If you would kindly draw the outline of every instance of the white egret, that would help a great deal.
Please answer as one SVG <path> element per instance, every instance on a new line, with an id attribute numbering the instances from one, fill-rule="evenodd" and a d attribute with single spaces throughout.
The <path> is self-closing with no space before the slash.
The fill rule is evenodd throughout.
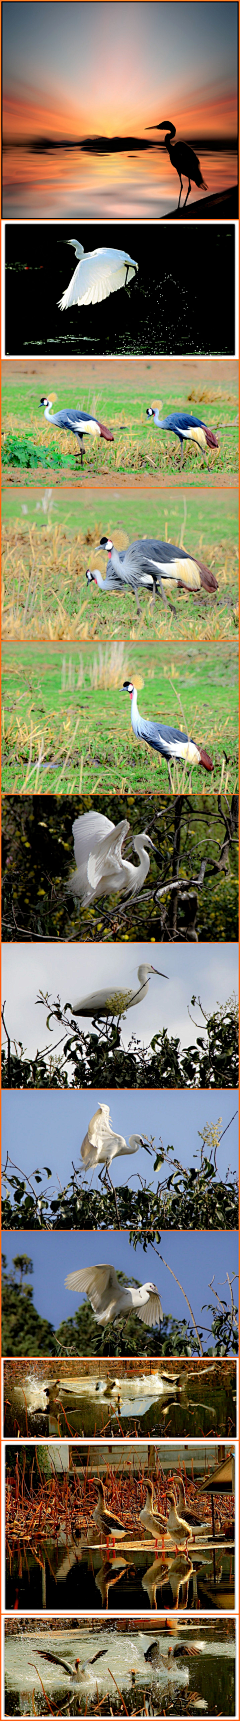
<path id="1" fill-rule="evenodd" d="M 71 239 L 66 242 L 72 246 L 78 261 L 73 275 L 69 284 L 58 303 L 60 310 L 69 309 L 72 305 L 83 306 L 100 303 L 113 293 L 128 284 L 138 271 L 138 263 L 132 259 L 126 251 L 102 246 L 85 254 L 82 244 L 75 239 Z"/>
<path id="2" fill-rule="evenodd" d="M 46 1650 L 44 1651 L 37 1648 L 37 1654 L 53 1664 L 63 1668 L 70 1678 L 73 1683 L 85 1682 L 94 1678 L 90 1670 L 94 1663 L 106 1653 L 105 1650 L 97 1652 L 92 1659 L 84 1665 L 77 1656 L 73 1665 L 54 1653 Z"/>
<path id="3" fill-rule="evenodd" d="M 74 842 L 74 852 L 76 863 L 76 871 L 71 875 L 67 885 L 67 890 L 81 899 L 83 906 L 87 906 L 101 895 L 131 891 L 132 897 L 141 889 L 150 867 L 150 859 L 147 851 L 154 848 L 152 841 L 145 832 L 132 836 L 133 846 L 141 864 L 136 867 L 122 856 L 122 847 L 130 829 L 129 820 L 123 819 L 116 825 L 106 816 L 93 809 L 75 820 L 72 827 Z"/>
<path id="4" fill-rule="evenodd" d="M 134 1005 L 139 1004 L 148 992 L 149 978 L 152 972 L 160 977 L 169 978 L 150 964 L 141 964 L 137 971 L 140 984 L 139 988 L 125 989 L 121 986 L 112 988 L 110 981 L 108 986 L 97 992 L 90 995 L 74 1004 L 65 1005 L 76 1015 L 93 1018 L 97 1016 L 119 1016 Z"/>
<path id="5" fill-rule="evenodd" d="M 97 1110 L 88 1124 L 88 1128 L 81 1146 L 81 1157 L 86 1167 L 93 1167 L 103 1163 L 105 1167 L 105 1173 L 100 1171 L 99 1176 L 103 1180 L 113 1159 L 118 1156 L 126 1155 L 137 1152 L 139 1147 L 146 1147 L 146 1152 L 150 1152 L 140 1134 L 130 1135 L 128 1144 L 123 1136 L 115 1132 L 110 1126 L 110 1109 L 108 1105 L 100 1102 Z"/>
<path id="6" fill-rule="evenodd" d="M 114 1267 L 109 1264 L 100 1264 L 77 1270 L 67 1276 L 65 1286 L 75 1292 L 86 1293 L 93 1309 L 97 1323 L 104 1325 L 115 1320 L 124 1313 L 128 1319 L 130 1312 L 135 1311 L 139 1319 L 150 1327 L 159 1326 L 163 1318 L 163 1313 L 159 1293 L 156 1286 L 150 1282 L 138 1287 L 120 1284 Z"/>

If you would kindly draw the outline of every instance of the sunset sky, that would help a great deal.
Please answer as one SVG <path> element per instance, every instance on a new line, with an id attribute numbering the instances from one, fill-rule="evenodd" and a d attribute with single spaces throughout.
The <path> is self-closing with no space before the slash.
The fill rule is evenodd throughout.
<path id="1" fill-rule="evenodd" d="M 186 138 L 195 139 L 236 136 L 237 8 L 236 3 L 184 4 L 73 4 L 68 0 L 68 4 L 3 4 L 3 105 L 5 137 L 21 140 L 46 135 L 58 141 L 63 137 L 74 140 L 95 133 L 143 136 L 146 127 L 168 117 Z M 157 142 L 160 135 L 153 131 L 151 138 Z"/>

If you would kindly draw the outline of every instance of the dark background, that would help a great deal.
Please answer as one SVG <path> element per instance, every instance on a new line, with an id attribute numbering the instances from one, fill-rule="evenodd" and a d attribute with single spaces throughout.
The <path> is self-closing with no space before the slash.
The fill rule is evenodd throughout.
<path id="1" fill-rule="evenodd" d="M 43 354 L 51 356 L 81 353 L 85 356 L 124 354 L 233 354 L 235 349 L 234 326 L 234 278 L 235 224 L 202 222 L 194 224 L 83 224 L 9 223 L 6 228 L 6 355 Z M 128 288 L 119 291 L 99 305 L 59 311 L 57 302 L 68 284 L 77 264 L 74 252 L 66 247 L 66 238 L 79 238 L 87 251 L 102 245 L 124 249 L 138 262 L 139 272 Z"/>

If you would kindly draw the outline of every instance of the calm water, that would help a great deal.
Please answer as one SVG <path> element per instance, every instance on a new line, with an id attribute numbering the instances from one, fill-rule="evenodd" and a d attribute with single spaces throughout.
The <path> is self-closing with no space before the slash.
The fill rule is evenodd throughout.
<path id="1" fill-rule="evenodd" d="M 175 170 L 161 151 L 113 154 L 109 156 L 85 154 L 76 148 L 39 151 L 19 147 L 6 150 L 3 160 L 3 218 L 117 220 L 157 220 L 176 209 L 179 192 L 179 181 Z M 201 167 L 209 195 L 222 192 L 237 182 L 237 158 L 235 152 L 201 151 Z M 189 201 L 202 201 L 205 192 L 194 187 Z M 183 192 L 186 196 L 187 183 L 185 179 Z"/>

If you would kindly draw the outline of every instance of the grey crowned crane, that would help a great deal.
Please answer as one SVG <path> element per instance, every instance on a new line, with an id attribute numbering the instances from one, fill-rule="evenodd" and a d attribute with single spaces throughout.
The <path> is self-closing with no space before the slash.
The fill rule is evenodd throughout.
<path id="1" fill-rule="evenodd" d="M 91 573 L 88 568 L 86 576 L 88 583 L 95 582 L 103 592 L 115 591 L 122 592 L 128 585 L 135 594 L 137 609 L 139 614 L 138 588 L 143 587 L 152 593 L 152 602 L 160 594 L 166 603 L 165 587 L 172 584 L 197 593 L 202 587 L 208 592 L 217 591 L 217 582 L 215 576 L 208 567 L 183 549 L 168 542 L 145 538 L 129 545 L 125 551 L 118 552 L 109 538 L 103 536 L 97 548 L 106 549 L 108 553 L 107 571 L 105 581 L 97 568 Z"/>
<path id="2" fill-rule="evenodd" d="M 181 413 L 174 413 L 162 419 L 159 416 L 159 412 L 158 407 L 151 406 L 146 409 L 146 414 L 149 419 L 153 417 L 156 427 L 168 430 L 177 436 L 180 442 L 181 451 L 180 470 L 182 469 L 183 459 L 183 448 L 184 442 L 194 442 L 197 447 L 202 450 L 218 448 L 219 444 L 218 440 L 213 432 L 207 427 L 203 421 L 189 414 Z"/>
<path id="3" fill-rule="evenodd" d="M 169 155 L 172 164 L 176 169 L 180 182 L 180 190 L 178 204 L 178 208 L 180 208 L 181 196 L 183 189 L 183 184 L 182 175 L 188 179 L 188 187 L 186 197 L 182 208 L 185 208 L 191 189 L 192 182 L 199 188 L 208 189 L 203 179 L 200 167 L 199 159 L 196 153 L 189 144 L 181 140 L 175 143 L 172 141 L 176 135 L 176 127 L 171 122 L 165 121 L 155 126 L 149 127 L 145 129 L 151 129 L 164 130 L 166 134 L 164 141 L 165 147 Z"/>
<path id="4" fill-rule="evenodd" d="M 103 423 L 91 415 L 86 413 L 80 409 L 65 408 L 55 414 L 51 410 L 53 403 L 51 399 L 47 397 L 41 397 L 40 404 L 44 409 L 44 415 L 47 421 L 61 429 L 71 432 L 77 437 L 81 459 L 81 465 L 83 465 L 83 437 L 87 435 L 95 437 L 100 437 L 113 442 L 114 438 L 112 431 L 107 428 Z"/>
<path id="5" fill-rule="evenodd" d="M 209 771 L 213 770 L 213 763 L 206 751 L 195 743 L 189 736 L 180 730 L 163 725 L 160 721 L 152 722 L 141 717 L 138 710 L 137 699 L 137 688 L 129 681 L 125 681 L 121 691 L 128 691 L 131 701 L 131 722 L 133 731 L 136 737 L 143 740 L 154 749 L 158 751 L 167 763 L 170 789 L 172 786 L 170 761 L 181 760 L 191 767 L 199 765 Z"/>
<path id="6" fill-rule="evenodd" d="M 58 303 L 60 309 L 65 310 L 75 305 L 79 307 L 99 304 L 110 295 L 128 284 L 138 271 L 138 263 L 124 250 L 109 248 L 103 246 L 84 254 L 84 248 L 80 242 L 72 238 L 66 242 L 72 247 L 78 260 L 74 273 L 68 286 Z"/>

